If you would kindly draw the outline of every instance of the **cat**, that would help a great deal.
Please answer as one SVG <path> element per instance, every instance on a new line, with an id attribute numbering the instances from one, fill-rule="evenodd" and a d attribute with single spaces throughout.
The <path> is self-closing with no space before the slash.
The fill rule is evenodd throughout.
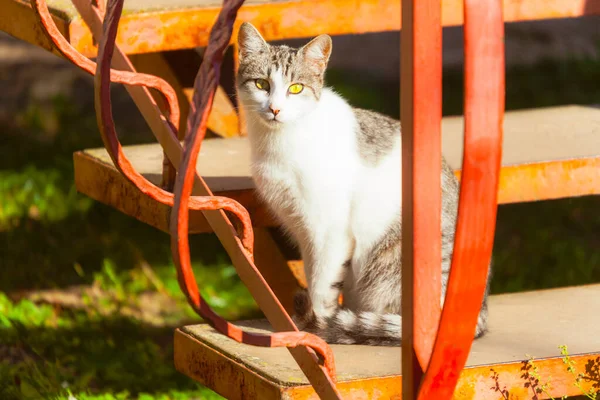
<path id="1" fill-rule="evenodd" d="M 384 345 L 400 345 L 401 341 L 401 166 L 401 122 L 375 112 L 352 107 L 339 95 L 324 85 L 324 77 L 332 49 L 332 39 L 327 35 L 317 36 L 301 48 L 268 44 L 253 25 L 244 21 L 238 33 L 239 66 L 236 81 L 237 96 L 245 115 L 245 122 L 251 149 L 251 171 L 259 195 L 292 238 L 297 242 L 304 264 L 308 290 L 298 293 L 295 298 L 296 312 L 294 318 L 300 329 L 317 334 L 329 343 Z M 442 232 L 442 303 L 444 297 L 452 255 L 457 214 L 459 188 L 457 180 L 448 164 L 442 158 Z M 487 328 L 487 287 L 474 336 L 482 336 Z M 343 306 L 338 304 L 339 294 L 343 292 Z"/>

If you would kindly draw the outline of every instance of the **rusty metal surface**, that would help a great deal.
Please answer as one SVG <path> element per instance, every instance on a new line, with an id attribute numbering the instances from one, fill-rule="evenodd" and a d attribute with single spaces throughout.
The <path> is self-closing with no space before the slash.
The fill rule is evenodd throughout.
<path id="1" fill-rule="evenodd" d="M 308 37 L 325 32 L 332 34 L 344 34 L 400 30 L 401 20 L 400 2 L 389 0 L 297 0 L 277 1 L 261 1 L 243 6 L 239 14 L 239 21 L 251 21 L 264 34 L 267 40 Z M 205 46 L 208 42 L 208 33 L 219 11 L 214 1 L 161 0 L 164 6 L 160 7 L 155 3 L 150 10 L 140 0 L 132 1 L 128 0 L 125 7 L 130 7 L 122 18 L 117 42 L 127 54 L 153 52 Z M 564 18 L 600 14 L 600 0 L 504 0 L 504 13 L 506 21 L 515 21 L 551 18 Z M 0 29 L 42 47 L 48 42 L 33 33 L 36 28 L 32 21 L 32 10 L 25 0 L 0 0 L 0 10 L 11 10 L 0 14 Z M 52 0 L 57 6 L 55 13 L 63 31 L 76 49 L 86 56 L 95 56 L 97 51 L 90 31 L 84 22 L 76 16 L 69 0 Z M 442 11 L 442 23 L 446 26 L 463 24 L 462 0 L 444 0 Z"/>
<path id="2" fill-rule="evenodd" d="M 239 11 L 239 21 L 251 21 L 264 35 L 266 40 L 308 37 L 325 32 L 332 34 L 345 34 L 388 31 L 400 29 L 400 2 L 389 0 L 341 0 L 311 1 L 279 1 L 268 4 L 247 5 Z M 119 41 L 128 53 L 146 52 L 203 46 L 207 44 L 207 31 L 217 15 L 218 8 L 217 9 L 175 10 L 128 16 L 124 17 L 122 34 Z M 600 13 L 600 6 L 598 0 L 505 0 L 507 21 L 515 21 L 548 18 L 561 18 Z M 69 31 L 74 45 L 83 53 L 91 56 L 96 52 L 84 27 L 74 24 Z M 442 19 L 445 26 L 458 25 L 462 24 L 462 0 L 446 0 L 444 4 Z"/>
<path id="3" fill-rule="evenodd" d="M 469 355 L 486 286 L 495 230 L 497 206 L 497 191 L 501 162 L 505 88 L 504 65 L 504 29 L 501 0 L 465 0 L 465 124 L 464 153 L 457 226 L 453 255 L 446 297 L 430 362 L 420 387 L 418 399 L 450 399 Z"/>
<path id="4" fill-rule="evenodd" d="M 0 0 L 0 31 L 6 32 L 15 37 L 40 47 L 57 55 L 60 55 L 53 45 L 52 41 L 48 37 L 43 27 L 39 23 L 35 12 L 29 2 L 24 0 Z M 70 22 L 55 15 L 53 19 L 58 29 L 63 35 L 68 36 Z"/>
<path id="5" fill-rule="evenodd" d="M 242 364 L 222 356 L 217 350 L 204 346 L 200 347 L 192 340 L 187 340 L 191 337 L 180 329 L 176 329 L 174 336 L 174 365 L 177 370 L 228 399 L 233 400 L 263 400 L 280 398 L 281 389 Z"/>
<path id="6" fill-rule="evenodd" d="M 415 399 L 422 376 L 428 365 L 440 315 L 441 277 L 441 181 L 442 55 L 441 0 L 424 0 L 416 4 L 411 0 L 403 0 L 402 4 L 404 29 L 401 38 L 401 86 L 402 156 L 402 218 L 402 285 L 401 289 L 402 319 L 402 359 L 404 399 Z"/>
<path id="7" fill-rule="evenodd" d="M 507 399 L 514 400 L 547 399 L 551 396 L 556 399 L 564 397 L 579 396 L 584 394 L 582 390 L 575 385 L 575 376 L 567 371 L 562 356 L 532 361 L 538 370 L 536 376 L 527 360 L 512 363 L 466 368 L 462 371 L 452 399 L 501 400 Z M 592 369 L 600 367 L 600 353 L 576 354 L 570 358 L 579 366 L 579 371 L 589 378 L 581 380 L 581 388 L 587 391 L 592 390 L 598 377 Z M 546 392 L 542 391 L 542 385 L 547 385 Z M 586 369 L 591 371 L 587 374 Z"/>
<path id="8" fill-rule="evenodd" d="M 600 187 L 598 181 L 600 177 L 600 158 L 585 158 L 556 161 L 545 163 L 538 163 L 504 167 L 501 172 L 498 194 L 498 202 L 501 204 L 552 199 L 556 199 L 587 195 L 600 194 Z"/>

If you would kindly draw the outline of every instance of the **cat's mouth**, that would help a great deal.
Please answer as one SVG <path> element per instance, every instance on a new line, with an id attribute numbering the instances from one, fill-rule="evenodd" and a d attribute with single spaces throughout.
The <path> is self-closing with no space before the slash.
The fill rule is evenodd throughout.
<path id="1" fill-rule="evenodd" d="M 271 115 L 267 115 L 265 119 L 268 124 L 271 125 L 277 125 L 282 123 L 282 121 L 275 116 Z"/>

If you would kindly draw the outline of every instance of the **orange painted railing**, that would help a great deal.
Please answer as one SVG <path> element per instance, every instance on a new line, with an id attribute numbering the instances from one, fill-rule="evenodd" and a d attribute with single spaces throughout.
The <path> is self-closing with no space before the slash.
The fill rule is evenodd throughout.
<path id="1" fill-rule="evenodd" d="M 253 263 L 253 232 L 248 212 L 238 203 L 228 198 L 213 196 L 195 167 L 220 73 L 223 54 L 230 42 L 237 13 L 245 0 L 226 0 L 211 31 L 208 45 L 196 82 L 184 147 L 178 142 L 179 110 L 174 90 L 162 78 L 136 73 L 127 57 L 115 44 L 124 0 L 109 0 L 105 7 L 96 7 L 88 0 L 72 0 L 99 43 L 98 64 L 78 53 L 60 33 L 49 12 L 45 0 L 30 0 L 46 33 L 61 54 L 95 77 L 96 108 L 99 128 L 106 148 L 118 170 L 141 191 L 156 201 L 173 206 L 171 225 L 172 249 L 181 287 L 193 309 L 221 333 L 235 340 L 251 345 L 288 348 L 321 398 L 340 399 L 336 388 L 333 354 L 327 344 L 318 337 L 298 330 Z M 495 225 L 497 188 L 500 163 L 504 93 L 503 26 L 501 0 L 464 0 L 465 34 L 465 143 L 458 222 L 454 254 L 445 304 L 441 310 L 440 258 L 441 252 L 440 220 L 441 204 L 440 184 L 441 64 L 441 0 L 403 0 L 402 73 L 403 171 L 403 338 L 403 398 L 447 399 L 451 397 L 469 352 L 485 287 Z M 248 333 L 219 317 L 202 298 L 190 265 L 188 234 L 188 211 L 201 210 L 228 252 L 238 273 L 277 332 L 270 335 Z M 113 122 L 109 90 L 110 82 L 124 84 L 147 121 L 173 167 L 178 170 L 174 194 L 153 185 L 134 169 L 123 153 Z M 162 93 L 168 104 L 168 115 L 163 115 L 147 89 L 152 87 Z M 223 210 L 227 210 L 239 220 L 239 229 L 235 228 Z M 315 352 L 321 356 L 323 363 L 319 363 Z"/>
<path id="2" fill-rule="evenodd" d="M 403 128 L 403 283 L 402 294 L 403 330 L 403 399 L 450 399 L 469 354 L 486 285 L 495 229 L 498 185 L 501 158 L 502 126 L 504 107 L 504 58 L 502 0 L 464 0 L 465 84 L 465 125 L 464 152 L 458 218 L 452 263 L 443 309 L 440 316 L 440 196 L 441 54 L 441 0 L 402 0 L 403 14 L 401 81 L 402 89 L 401 113 Z"/>

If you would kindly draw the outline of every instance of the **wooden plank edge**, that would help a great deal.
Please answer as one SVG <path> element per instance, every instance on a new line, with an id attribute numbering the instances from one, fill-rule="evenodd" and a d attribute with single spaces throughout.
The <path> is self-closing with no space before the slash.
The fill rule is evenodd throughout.
<path id="1" fill-rule="evenodd" d="M 114 208 L 123 213 L 167 233 L 170 213 L 170 208 L 144 195 L 132 184 L 112 165 L 106 164 L 91 156 L 83 151 L 73 153 L 75 187 L 77 191 L 99 202 Z M 204 220 L 204 226 L 208 226 Z"/>
<path id="2" fill-rule="evenodd" d="M 175 333 L 175 368 L 180 372 L 206 386 L 229 399 L 289 399 L 302 400 L 316 398 L 314 390 L 310 385 L 302 384 L 291 386 L 280 385 L 230 357 L 197 338 L 177 329 Z M 530 400 L 533 394 L 531 386 L 527 386 L 528 379 L 521 376 L 526 373 L 527 359 L 519 361 L 490 365 L 469 366 L 462 372 L 453 399 L 458 400 L 489 400 L 501 398 L 509 398 L 515 400 Z M 401 375 L 388 376 L 342 381 L 338 381 L 338 389 L 344 398 L 361 399 L 400 399 L 402 394 L 401 385 Z M 576 377 L 569 372 L 561 357 L 549 357 L 532 361 L 537 367 L 541 378 L 540 385 L 549 383 L 548 392 L 553 397 L 582 395 L 583 391 L 574 385 Z M 570 359 L 576 363 L 579 372 L 583 372 L 582 367 L 589 363 L 600 363 L 600 351 L 591 353 L 570 355 Z M 581 380 L 583 390 L 591 390 L 593 382 Z M 549 398 L 542 393 L 539 398 Z M 503 390 L 507 391 L 502 395 Z"/>
<path id="3" fill-rule="evenodd" d="M 500 174 L 499 203 L 505 204 L 566 198 L 600 194 L 600 157 L 585 158 L 503 166 Z M 123 177 L 112 164 L 104 163 L 82 151 L 74 152 L 75 176 L 75 184 L 79 192 L 163 231 L 168 232 L 168 228 L 170 208 L 155 202 L 144 195 Z M 263 227 L 274 227 L 278 225 L 275 219 L 258 199 L 254 189 L 220 192 L 215 194 L 231 197 L 243 204 L 251 214 L 253 225 Z M 190 233 L 207 233 L 212 231 L 201 213 L 192 211 L 190 218 Z M 460 180 L 460 169 L 454 172 Z M 99 177 L 106 185 L 98 185 Z M 123 203 L 123 198 L 132 200 Z"/>
<path id="4" fill-rule="evenodd" d="M 243 6 L 240 11 L 236 29 L 244 21 L 251 21 L 264 34 L 266 41 L 309 37 L 325 32 L 334 35 L 395 31 L 401 29 L 401 11 L 400 2 L 382 2 L 378 0 L 329 0 L 325 2 L 293 1 L 285 1 L 268 4 L 250 4 Z M 128 54 L 154 52 L 206 46 L 210 29 L 216 18 L 219 8 L 193 8 L 174 10 L 165 10 L 125 14 L 120 23 L 117 44 Z M 543 19 L 568 18 L 600 14 L 600 4 L 583 0 L 527 0 L 511 1 L 505 0 L 504 9 L 505 21 L 510 22 Z M 80 18 L 76 16 L 67 26 L 72 45 L 83 54 L 89 57 L 96 57 L 97 50 L 89 30 Z M 442 11 L 442 22 L 444 26 L 454 26 L 463 24 L 462 0 L 450 0 L 445 2 Z M 0 4 L 20 4 L 20 11 L 34 14 L 28 4 L 19 3 L 12 0 L 0 0 Z M 173 27 L 177 27 L 177 35 L 173 34 Z"/>
<path id="5" fill-rule="evenodd" d="M 498 204 L 504 204 L 552 200 L 600 194 L 600 157 L 586 157 L 588 158 L 569 159 L 523 164 L 502 166 L 500 173 L 498 200 Z M 460 180 L 461 171 L 456 169 L 455 174 Z"/>
<path id="6" fill-rule="evenodd" d="M 228 399 L 282 399 L 280 386 L 274 384 L 240 363 L 220 353 L 206 344 L 177 328 L 174 335 L 174 365 L 177 370 Z"/>
<path id="7" fill-rule="evenodd" d="M 73 158 L 75 173 L 75 184 L 77 191 L 93 199 L 118 210 L 123 213 L 160 230 L 168 233 L 171 208 L 152 199 L 145 195 L 125 178 L 112 164 L 105 163 L 83 151 L 74 152 Z M 229 197 L 243 204 L 248 210 L 255 226 L 277 227 L 275 220 L 257 198 L 254 190 L 244 190 L 242 191 L 230 191 L 216 192 L 215 195 Z M 190 234 L 213 232 L 201 211 L 192 211 L 190 213 Z M 105 184 L 98 184 L 99 180 Z"/>
<path id="8" fill-rule="evenodd" d="M 48 37 L 45 32 L 35 13 L 28 2 L 26 3 L 13 0 L 0 0 L 0 30 L 5 32 L 14 37 L 29 43 L 40 47 L 62 58 L 62 54 L 56 50 L 52 42 Z M 69 21 L 53 13 L 52 17 L 59 31 L 69 40 Z"/>
<path id="9" fill-rule="evenodd" d="M 531 374 L 532 370 L 527 369 L 528 365 L 528 358 L 520 361 L 490 365 L 481 365 L 468 367 L 463 370 L 459 379 L 453 398 L 459 400 L 475 399 L 480 400 L 493 400 L 505 398 L 517 400 L 528 400 L 532 398 L 547 399 L 549 395 L 555 398 L 577 396 L 583 394 L 583 390 L 575 386 L 576 376 L 568 371 L 561 356 L 535 359 L 532 364 L 537 367 L 540 380 L 538 386 L 531 384 L 535 379 Z M 589 362 L 600 364 L 600 351 L 591 353 L 570 355 L 571 360 L 576 363 L 578 372 L 584 372 L 581 368 Z M 581 387 L 588 392 L 592 387 L 593 382 L 581 380 Z M 547 393 L 535 393 L 536 387 L 540 389 L 543 384 L 548 384 Z"/>

